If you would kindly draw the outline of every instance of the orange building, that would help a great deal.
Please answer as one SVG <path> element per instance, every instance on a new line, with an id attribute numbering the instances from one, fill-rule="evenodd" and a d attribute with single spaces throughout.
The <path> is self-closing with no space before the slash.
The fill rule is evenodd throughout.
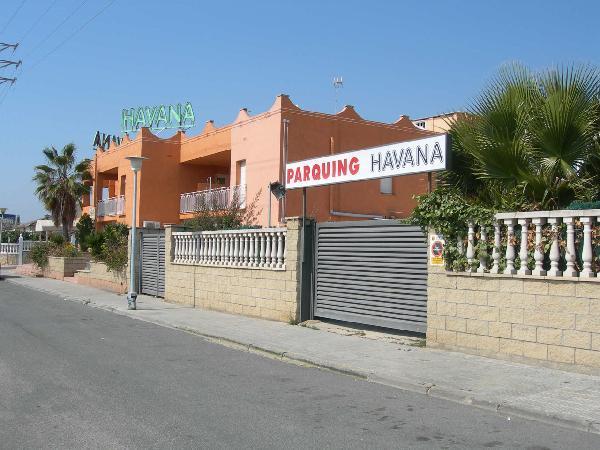
<path id="1" fill-rule="evenodd" d="M 286 143 L 289 162 L 425 137 L 438 134 L 417 128 L 407 116 L 401 116 L 395 123 L 384 123 L 365 120 L 349 105 L 335 115 L 302 110 L 292 103 L 288 96 L 280 94 L 268 111 L 252 116 L 243 108 L 233 123 L 218 128 L 209 120 L 200 134 L 191 137 L 180 131 L 170 138 L 163 139 L 156 136 L 147 128 L 142 128 L 132 140 L 127 134 L 119 145 L 112 143 L 108 149 L 98 147 L 92 162 L 93 185 L 91 195 L 84 199 L 84 210 L 94 217 L 99 227 L 114 220 L 131 225 L 132 184 L 133 174 L 126 156 L 147 156 L 139 175 L 137 225 L 142 226 L 144 222 L 177 223 L 192 216 L 199 204 L 208 199 L 214 207 L 225 206 L 236 192 L 248 203 L 258 196 L 259 224 L 268 224 L 269 183 L 282 180 Z M 309 188 L 307 192 L 307 215 L 323 221 L 392 217 L 401 218 L 408 216 L 415 205 L 413 195 L 427 192 L 431 187 L 431 177 L 422 173 L 391 178 Z M 301 191 L 291 189 L 281 203 L 272 198 L 271 222 L 275 225 L 286 217 L 301 215 Z"/>

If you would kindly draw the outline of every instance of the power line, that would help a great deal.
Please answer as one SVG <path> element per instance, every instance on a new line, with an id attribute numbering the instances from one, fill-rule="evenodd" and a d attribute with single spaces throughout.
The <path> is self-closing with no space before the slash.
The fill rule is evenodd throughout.
<path id="1" fill-rule="evenodd" d="M 22 42 L 30 33 L 41 21 L 47 14 L 56 4 L 59 0 L 54 0 L 48 7 L 38 18 L 27 31 L 23 34 L 19 40 L 19 42 Z"/>
<path id="2" fill-rule="evenodd" d="M 26 57 L 32 54 L 52 36 L 59 29 L 78 11 L 86 4 L 88 0 L 84 0 L 69 14 L 52 30 L 35 46 L 24 56 Z"/>
<path id="3" fill-rule="evenodd" d="M 42 57 L 34 64 L 30 68 L 31 70 L 36 67 L 46 58 L 62 47 L 68 41 L 81 31 L 90 23 L 112 5 L 116 0 L 111 0 L 95 14 L 72 33 L 68 36 L 49 52 Z M 84 2 L 88 0 L 84 0 Z"/>
<path id="4" fill-rule="evenodd" d="M 0 32 L 0 34 L 3 34 L 8 27 L 12 21 L 16 16 L 25 3 L 26 1 L 27 0 L 23 0 L 9 19 L 7 23 L 5 24 L 3 28 Z"/>

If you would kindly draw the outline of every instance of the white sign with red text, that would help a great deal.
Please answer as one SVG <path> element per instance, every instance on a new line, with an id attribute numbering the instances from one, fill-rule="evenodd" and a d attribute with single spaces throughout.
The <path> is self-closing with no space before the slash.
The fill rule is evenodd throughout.
<path id="1" fill-rule="evenodd" d="M 355 181 L 381 178 L 425 172 L 445 170 L 447 166 L 447 134 L 420 139 L 390 144 L 382 146 L 290 163 L 286 164 L 286 189 L 292 189 L 325 185 Z"/>

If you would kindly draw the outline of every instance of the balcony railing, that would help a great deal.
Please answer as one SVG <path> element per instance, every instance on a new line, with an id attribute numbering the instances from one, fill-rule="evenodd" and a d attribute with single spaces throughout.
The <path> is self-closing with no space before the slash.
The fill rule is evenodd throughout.
<path id="1" fill-rule="evenodd" d="M 218 188 L 181 194 L 180 201 L 180 213 L 193 213 L 199 211 L 217 211 L 226 209 L 231 205 L 234 200 L 238 202 L 240 207 L 244 208 L 246 201 L 246 185 L 237 185 L 232 188 L 228 187 Z"/>
<path id="2" fill-rule="evenodd" d="M 18 254 L 19 250 L 19 244 L 17 243 L 1 243 L 0 246 L 0 254 Z"/>
<path id="3" fill-rule="evenodd" d="M 124 196 L 118 196 L 104 200 L 100 200 L 97 205 L 96 212 L 97 217 L 111 216 L 119 216 L 124 214 L 125 202 Z"/>
<path id="4" fill-rule="evenodd" d="M 180 264 L 244 267 L 274 270 L 286 270 L 286 228 L 265 228 L 259 229 L 233 230 L 194 232 L 174 232 L 172 239 L 172 263 Z"/>
<path id="5" fill-rule="evenodd" d="M 466 252 L 461 238 L 458 243 L 459 250 L 467 259 L 467 271 L 472 272 L 499 274 L 545 276 L 573 278 L 595 278 L 600 271 L 600 209 L 568 210 L 498 213 L 492 226 L 484 226 L 472 222 L 468 223 L 467 231 Z"/>

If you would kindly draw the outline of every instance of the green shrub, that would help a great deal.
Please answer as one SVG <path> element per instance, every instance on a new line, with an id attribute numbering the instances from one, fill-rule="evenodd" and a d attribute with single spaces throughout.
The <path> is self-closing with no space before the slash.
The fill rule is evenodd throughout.
<path id="1" fill-rule="evenodd" d="M 123 270 L 127 264 L 128 260 L 128 237 L 129 231 L 126 225 L 117 223 L 117 224 L 108 224 L 103 231 L 103 242 L 101 246 L 101 251 L 100 260 L 106 264 L 108 270 L 111 271 L 119 272 Z"/>
<path id="2" fill-rule="evenodd" d="M 51 247 L 50 256 L 61 257 L 75 257 L 80 256 L 79 250 L 71 243 L 60 245 L 54 245 Z"/>
<path id="3" fill-rule="evenodd" d="M 582 201 L 576 201 L 578 200 L 571 202 L 567 207 L 568 210 L 577 210 L 596 209 L 600 209 L 600 201 L 594 201 L 590 202 Z"/>
<path id="4" fill-rule="evenodd" d="M 30 255 L 31 259 L 36 266 L 42 270 L 47 267 L 48 263 L 48 257 L 50 254 L 53 244 L 49 242 L 42 242 L 34 245 L 31 250 Z"/>
<path id="5" fill-rule="evenodd" d="M 86 245 L 92 257 L 96 259 L 100 259 L 102 254 L 102 246 L 104 242 L 104 235 L 101 231 L 97 233 L 95 232 L 86 237 Z"/>
<path id="6" fill-rule="evenodd" d="M 60 245 L 64 245 L 65 241 L 64 236 L 63 238 L 62 234 L 54 234 L 49 237 L 49 241 L 55 245 L 60 246 Z"/>
<path id="7" fill-rule="evenodd" d="M 76 225 L 76 229 L 75 233 L 77 241 L 82 251 L 88 251 L 88 240 L 89 236 L 93 234 L 95 229 L 94 222 L 88 214 L 83 214 Z"/>
<path id="8" fill-rule="evenodd" d="M 31 250 L 31 259 L 36 266 L 42 270 L 48 266 L 48 256 L 59 257 L 75 257 L 80 256 L 80 253 L 76 247 L 69 243 L 58 245 L 52 242 L 42 242 L 34 244 Z"/>
<path id="9" fill-rule="evenodd" d="M 123 270 L 127 264 L 128 260 L 128 240 L 129 230 L 126 224 L 115 223 L 109 224 L 100 232 L 93 232 L 87 236 L 86 241 L 87 246 L 90 253 L 94 259 L 104 263 L 109 271 L 119 272 Z"/>

